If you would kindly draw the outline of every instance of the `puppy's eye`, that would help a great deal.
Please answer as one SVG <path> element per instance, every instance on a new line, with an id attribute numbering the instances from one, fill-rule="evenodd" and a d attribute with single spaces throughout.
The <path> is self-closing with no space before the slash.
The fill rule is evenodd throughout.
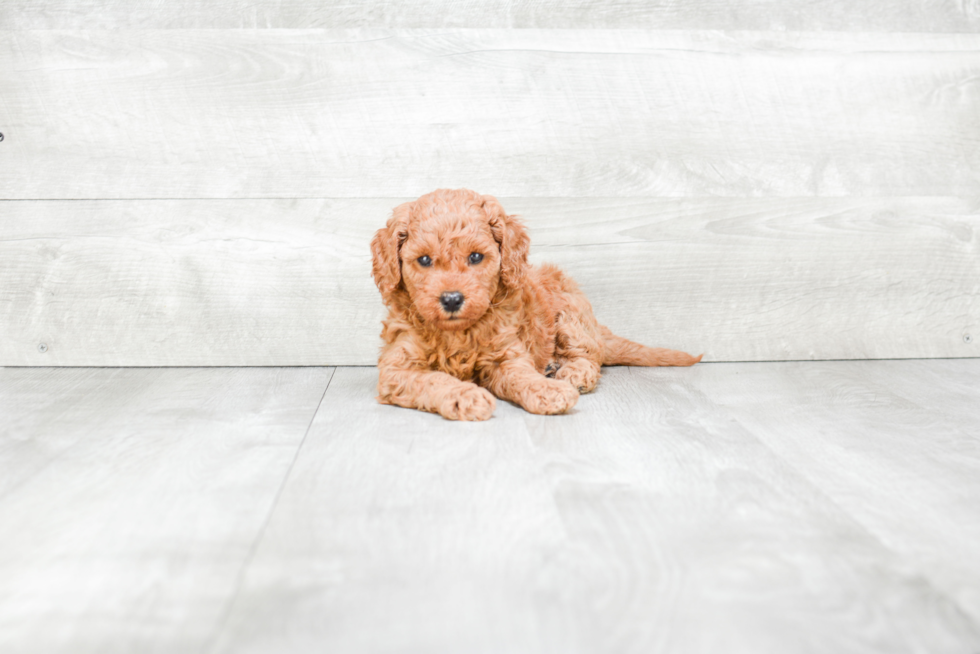
<path id="1" fill-rule="evenodd" d="M 469 256 L 468 260 L 471 265 L 479 264 L 483 260 L 484 256 L 480 253 L 476 252 L 472 252 Z"/>
<path id="2" fill-rule="evenodd" d="M 424 267 L 428 267 L 432 265 L 432 259 L 427 255 L 423 255 L 416 260 L 420 265 Z"/>

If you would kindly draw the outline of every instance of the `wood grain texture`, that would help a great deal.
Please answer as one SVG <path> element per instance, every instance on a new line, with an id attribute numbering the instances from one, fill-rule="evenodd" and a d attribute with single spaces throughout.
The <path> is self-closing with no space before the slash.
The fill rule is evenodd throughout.
<path id="1" fill-rule="evenodd" d="M 0 651 L 46 653 L 202 652 L 235 591 L 235 583 L 294 458 L 333 371 L 329 369 L 6 369 L 0 373 Z"/>
<path id="2" fill-rule="evenodd" d="M 0 471 L 0 500 L 33 477 L 79 441 L 106 431 L 121 431 L 131 416 L 126 413 L 119 415 L 105 415 L 102 423 L 82 420 L 83 416 L 90 419 L 96 411 L 90 407 L 124 405 L 132 400 L 125 392 L 130 389 L 137 397 L 146 393 L 139 385 L 119 384 L 119 378 L 132 379 L 133 375 L 119 370 L 93 369 L 36 369 L 28 370 L 0 369 Z"/>
<path id="3" fill-rule="evenodd" d="M 557 262 L 584 287 L 601 322 L 630 339 L 707 354 L 707 360 L 758 360 L 977 356 L 980 342 L 980 210 L 975 203 L 951 198 L 746 199 L 595 199 L 503 198 L 505 209 L 523 215 L 532 235 L 531 260 Z M 368 241 L 400 199 L 371 200 L 100 201 L 0 203 L 0 328 L 0 365 L 330 365 L 375 363 L 383 308 L 370 276 Z"/>
<path id="4" fill-rule="evenodd" d="M 38 365 L 282 365 L 375 364 L 384 307 L 370 277 L 369 243 L 373 230 L 383 225 L 396 201 L 300 201 L 181 201 L 5 203 L 13 220 L 4 221 L 0 265 L 2 323 L 11 337 L 1 347 L 15 346 L 5 364 Z"/>
<path id="5" fill-rule="evenodd" d="M 560 522 L 524 425 L 523 411 L 501 401 L 494 420 L 484 423 L 454 423 L 435 415 L 376 404 L 376 368 L 338 368 L 272 518 L 212 652 L 327 651 L 510 652 L 516 638 L 533 638 L 536 626 L 533 601 L 522 592 L 550 549 L 560 546 Z"/>
<path id="6" fill-rule="evenodd" d="M 975 564 L 980 532 L 980 513 L 976 499 L 980 496 L 980 419 L 975 408 L 980 405 L 980 364 L 976 361 L 885 361 L 881 362 L 791 363 L 762 367 L 746 365 L 738 368 L 738 383 L 724 367 L 710 368 L 700 372 L 699 384 L 706 394 L 729 409 L 733 417 L 847 512 L 933 586 L 956 601 L 958 607 L 980 625 L 980 571 Z"/>
<path id="7" fill-rule="evenodd" d="M 0 42 L 0 129 L 7 137 L 0 145 L 0 199 L 111 198 L 414 197 L 438 187 L 468 187 L 512 197 L 783 196 L 975 195 L 980 181 L 977 141 L 980 130 L 980 34 L 871 34 L 622 30 L 338 29 L 330 30 L 195 30 L 11 31 Z"/>
<path id="8" fill-rule="evenodd" d="M 754 30 L 811 30 L 933 32 L 968 32 L 980 30 L 980 6 L 973 0 L 893 0 L 856 0 L 846 3 L 835 0 L 700 0 L 696 3 L 672 0 L 577 0 L 561 2 L 554 0 L 444 0 L 437 2 L 410 1 L 394 3 L 377 0 L 353 3 L 339 0 L 220 0 L 204 3 L 191 0 L 171 0 L 165 4 L 127 0 L 6 0 L 0 8 L 0 29 L 245 28 L 338 28 L 361 27 L 439 28 L 620 28 Z"/>
<path id="9" fill-rule="evenodd" d="M 973 652 L 980 644 L 978 625 L 919 567 L 843 509 L 806 473 L 785 461 L 701 387 L 705 377 L 733 388 L 749 366 L 705 366 L 682 370 L 608 369 L 596 394 L 582 398 L 572 415 L 540 418 L 501 402 L 494 420 L 480 424 L 452 424 L 436 416 L 375 404 L 373 369 L 338 369 L 213 648 L 215 652 L 391 651 L 466 652 L 710 652 L 809 651 L 860 652 Z M 811 398 L 798 395 L 780 402 L 780 413 L 763 413 L 780 423 L 782 414 L 806 420 Z M 962 503 L 955 514 L 961 521 L 957 538 L 967 538 L 980 521 L 975 503 Z M 973 488 L 950 454 L 951 487 Z M 933 484 L 948 479 L 939 465 L 920 468 Z M 945 509 L 924 504 L 908 509 L 909 519 Z M 929 409 L 911 409 L 916 418 L 928 421 Z M 960 566 L 977 568 L 974 557 L 960 559 Z M 817 371 L 831 370 L 834 364 L 807 364 Z M 936 540 L 934 555 L 952 552 Z"/>

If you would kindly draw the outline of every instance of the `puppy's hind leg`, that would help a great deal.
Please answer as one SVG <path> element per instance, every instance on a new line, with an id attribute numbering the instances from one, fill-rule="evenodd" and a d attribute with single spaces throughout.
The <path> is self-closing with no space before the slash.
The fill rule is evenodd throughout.
<path id="1" fill-rule="evenodd" d="M 556 339 L 556 358 L 562 363 L 553 376 L 557 379 L 567 381 L 581 393 L 588 393 L 594 390 L 599 381 L 603 348 L 596 332 L 598 326 L 590 312 L 586 313 L 564 312 L 559 318 Z"/>
<path id="2" fill-rule="evenodd" d="M 599 365 L 583 357 L 567 359 L 555 373 L 555 378 L 566 381 L 576 388 L 582 394 L 590 393 L 596 388 L 601 374 Z"/>

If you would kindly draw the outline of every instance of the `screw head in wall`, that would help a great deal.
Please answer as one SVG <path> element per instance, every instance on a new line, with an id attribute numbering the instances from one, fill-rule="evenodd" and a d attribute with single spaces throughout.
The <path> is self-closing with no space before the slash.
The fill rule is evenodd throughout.
<path id="1" fill-rule="evenodd" d="M 38 346 L 38 351 L 41 353 L 45 353 L 48 349 L 48 347 L 46 343 L 40 343 Z"/>
<path id="2" fill-rule="evenodd" d="M 972 342 L 972 336 L 969 334 L 964 334 L 963 339 L 964 343 L 969 344 Z"/>
<path id="3" fill-rule="evenodd" d="M 4 139 L 4 137 L 3 133 L 0 133 L 0 141 L 1 143 Z"/>

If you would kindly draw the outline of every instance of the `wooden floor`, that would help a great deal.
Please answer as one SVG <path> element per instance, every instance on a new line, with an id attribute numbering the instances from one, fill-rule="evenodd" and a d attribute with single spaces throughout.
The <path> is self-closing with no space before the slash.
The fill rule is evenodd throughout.
<path id="1" fill-rule="evenodd" d="M 595 395 L 583 397 L 571 415 L 539 418 L 502 402 L 488 424 L 458 424 L 430 415 L 374 403 L 375 368 L 0 368 L 0 653 L 364 652 L 643 652 L 980 652 L 980 359 L 946 360 L 702 364 L 691 369 L 608 369 Z"/>

